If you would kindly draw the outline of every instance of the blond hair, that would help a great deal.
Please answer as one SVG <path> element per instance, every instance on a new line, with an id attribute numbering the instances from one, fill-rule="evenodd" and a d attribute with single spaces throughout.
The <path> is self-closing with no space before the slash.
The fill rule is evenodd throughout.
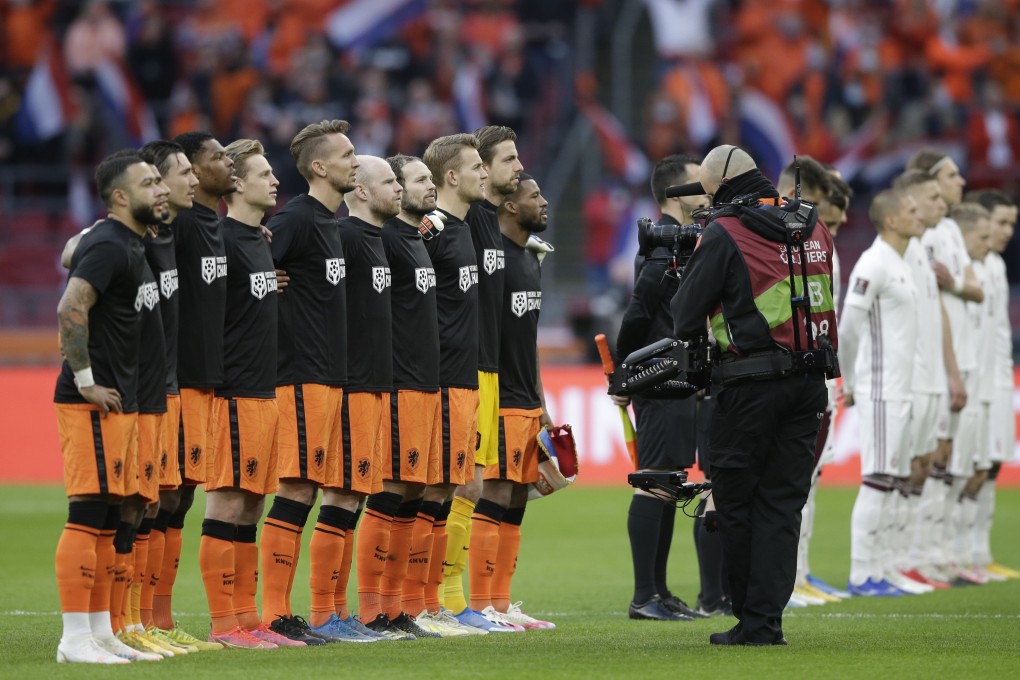
<path id="1" fill-rule="evenodd" d="M 264 157 L 265 153 L 263 145 L 258 140 L 250 139 L 239 139 L 229 144 L 224 150 L 225 154 L 232 160 L 234 165 L 233 170 L 234 175 L 240 179 L 245 179 L 247 174 L 247 162 L 249 158 L 260 155 Z"/>
<path id="2" fill-rule="evenodd" d="M 952 207 L 949 213 L 949 217 L 956 221 L 962 231 L 969 231 L 975 227 L 981 219 L 990 219 L 990 213 L 984 206 L 976 202 L 962 202 Z"/>
<path id="3" fill-rule="evenodd" d="M 473 134 L 461 133 L 437 138 L 430 143 L 424 153 L 422 159 L 432 174 L 434 183 L 438 187 L 445 186 L 445 173 L 452 169 L 456 171 L 460 171 L 460 152 L 465 148 L 479 149 L 479 142 Z"/>

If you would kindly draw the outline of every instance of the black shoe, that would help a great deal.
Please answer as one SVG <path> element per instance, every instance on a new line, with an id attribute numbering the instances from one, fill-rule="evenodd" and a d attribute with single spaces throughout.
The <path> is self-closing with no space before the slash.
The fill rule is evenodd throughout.
<path id="1" fill-rule="evenodd" d="M 639 604 L 632 602 L 629 607 L 628 618 L 639 620 L 687 621 L 692 621 L 694 617 L 691 617 L 669 608 L 664 604 L 659 596 L 655 595 L 649 600 L 643 604 Z"/>
<path id="2" fill-rule="evenodd" d="M 740 622 L 728 631 L 711 634 L 709 640 L 712 645 L 758 646 L 787 645 L 787 641 L 781 632 L 776 634 L 774 638 L 770 641 L 751 641 L 747 639 L 743 631 Z"/>
<path id="3" fill-rule="evenodd" d="M 402 611 L 399 616 L 390 622 L 392 626 L 400 630 L 417 638 L 440 638 L 441 634 L 425 630 L 416 624 L 414 620 Z"/>
<path id="4" fill-rule="evenodd" d="M 311 632 L 310 628 L 306 621 L 300 616 L 283 616 L 279 616 L 270 624 L 269 629 L 275 633 L 292 640 L 303 642 L 308 646 L 318 646 L 327 644 L 325 640 Z"/>
<path id="5" fill-rule="evenodd" d="M 733 611 L 731 602 L 725 599 L 713 604 L 708 604 L 699 598 L 697 601 L 697 613 L 707 618 L 716 616 L 733 617 Z"/>
<path id="6" fill-rule="evenodd" d="M 364 625 L 373 631 L 394 640 L 403 640 L 408 641 L 417 639 L 417 636 L 406 632 L 393 625 L 386 615 L 381 613 L 372 621 Z"/>
<path id="7" fill-rule="evenodd" d="M 688 604 L 671 593 L 667 596 L 660 596 L 662 603 L 666 608 L 694 619 L 708 618 L 708 615 L 699 612 L 689 607 Z"/>

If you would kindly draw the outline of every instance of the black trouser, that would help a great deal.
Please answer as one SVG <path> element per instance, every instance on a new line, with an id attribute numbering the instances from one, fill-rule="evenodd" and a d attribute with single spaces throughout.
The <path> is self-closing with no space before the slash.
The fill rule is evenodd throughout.
<path id="1" fill-rule="evenodd" d="M 718 395 L 711 430 L 713 496 L 720 517 L 723 545 L 734 612 L 748 641 L 769 642 L 782 634 L 782 612 L 793 591 L 802 508 L 807 498 L 814 463 L 815 439 L 828 399 L 822 376 L 795 376 L 769 381 L 747 381 L 723 388 Z"/>

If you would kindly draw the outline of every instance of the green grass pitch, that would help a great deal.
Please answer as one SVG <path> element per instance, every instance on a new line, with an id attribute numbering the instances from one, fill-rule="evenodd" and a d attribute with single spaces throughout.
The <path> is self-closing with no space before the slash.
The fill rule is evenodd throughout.
<path id="1" fill-rule="evenodd" d="M 788 648 L 721 648 L 708 646 L 708 634 L 731 627 L 733 621 L 720 619 L 671 623 L 630 621 L 625 614 L 631 591 L 631 571 L 625 524 L 630 492 L 622 488 L 575 488 L 534 503 L 528 511 L 514 594 L 530 613 L 556 621 L 558 630 L 499 636 L 266 651 L 220 651 L 116 668 L 57 665 L 54 660 L 60 628 L 52 555 L 67 510 L 61 489 L 54 487 L 3 487 L 0 496 L 0 531 L 4 549 L 0 567 L 0 677 L 21 678 L 294 678 L 363 677 L 394 678 L 600 678 L 761 677 L 972 678 L 1020 678 L 1020 580 L 890 600 L 859 600 L 792 611 L 783 618 Z M 811 559 L 814 573 L 837 585 L 846 582 L 849 559 L 849 518 L 855 490 L 823 488 L 818 495 L 818 513 Z M 202 508 L 201 492 L 185 529 L 185 546 L 173 604 L 184 627 L 201 636 L 208 626 L 197 562 L 197 546 Z M 1020 565 L 1020 489 L 1000 491 L 992 546 L 998 560 L 1014 567 Z M 693 603 L 698 588 L 690 521 L 678 515 L 669 582 L 674 592 Z M 307 551 L 303 555 L 293 597 L 299 613 L 308 608 Z"/>

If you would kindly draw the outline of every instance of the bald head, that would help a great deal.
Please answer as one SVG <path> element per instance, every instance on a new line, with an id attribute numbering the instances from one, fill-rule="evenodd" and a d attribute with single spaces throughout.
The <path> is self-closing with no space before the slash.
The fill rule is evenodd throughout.
<path id="1" fill-rule="evenodd" d="M 873 223 L 877 231 L 881 232 L 885 230 L 888 224 L 890 218 L 895 216 L 900 210 L 905 196 L 901 190 L 889 189 L 880 192 L 874 198 L 869 208 L 869 217 Z"/>
<path id="2" fill-rule="evenodd" d="M 351 215 L 378 226 L 399 213 L 402 189 L 389 163 L 383 158 L 361 154 L 357 157 L 358 165 L 354 189 L 345 195 L 344 200 L 348 207 Z"/>
<path id="3" fill-rule="evenodd" d="M 711 150 L 705 158 L 701 166 L 701 182 L 707 194 L 715 194 L 722 183 L 723 179 L 731 179 L 744 173 L 757 168 L 753 159 L 744 151 L 738 147 L 731 145 L 721 145 Z"/>

